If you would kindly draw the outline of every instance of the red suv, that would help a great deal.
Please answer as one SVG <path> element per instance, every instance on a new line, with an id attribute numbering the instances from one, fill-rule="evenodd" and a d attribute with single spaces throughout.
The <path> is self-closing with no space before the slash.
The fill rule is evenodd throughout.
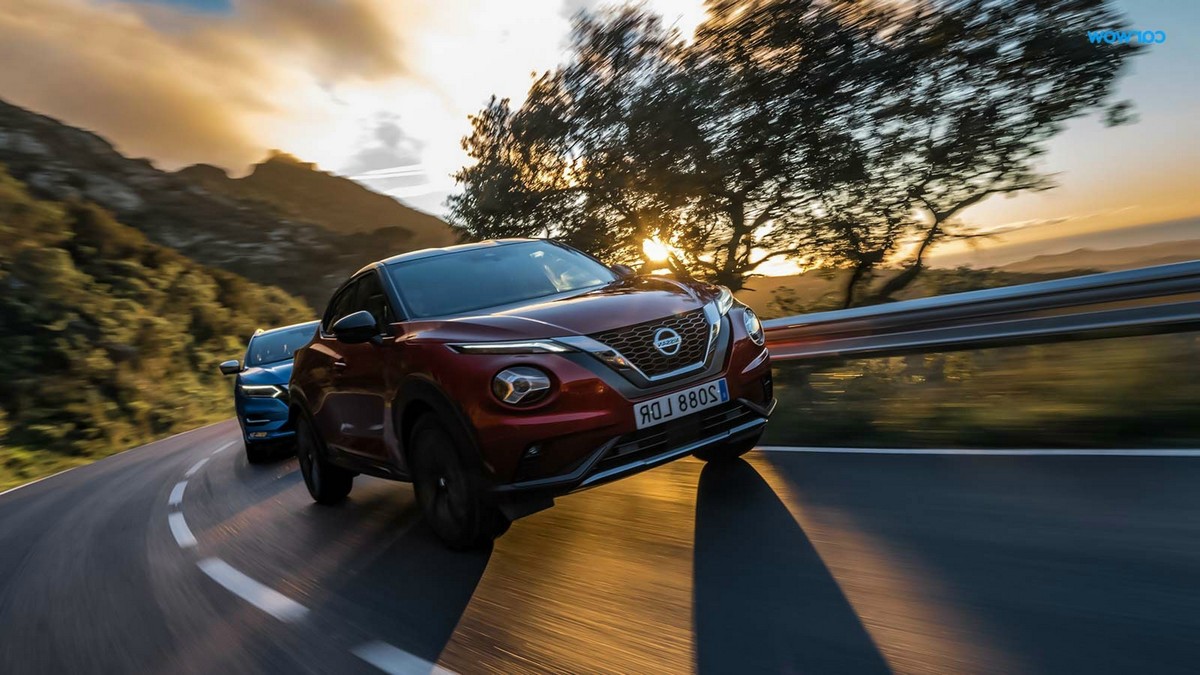
<path id="1" fill-rule="evenodd" d="M 335 503 L 347 497 L 357 473 L 413 482 L 417 499 L 432 529 L 453 549 L 483 545 L 505 531 L 512 520 L 552 505 L 554 497 L 602 484 L 690 454 L 708 461 L 734 458 L 754 447 L 774 406 L 769 357 L 759 319 L 722 287 L 635 274 L 623 266 L 611 268 L 583 253 L 550 240 L 498 240 L 389 257 L 359 271 L 335 292 L 312 342 L 297 351 L 288 393 L 300 464 L 307 488 L 318 503 Z"/>

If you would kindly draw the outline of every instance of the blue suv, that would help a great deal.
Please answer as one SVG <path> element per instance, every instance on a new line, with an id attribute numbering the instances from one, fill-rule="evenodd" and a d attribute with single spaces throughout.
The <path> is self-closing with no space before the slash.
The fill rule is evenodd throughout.
<path id="1" fill-rule="evenodd" d="M 219 365 L 220 372 L 226 375 L 236 375 L 235 388 L 235 405 L 237 417 L 243 436 L 248 461 L 255 463 L 267 460 L 275 449 L 285 445 L 290 448 L 295 433 L 289 421 L 288 385 L 292 370 L 294 352 L 311 341 L 315 334 L 319 321 L 313 321 L 269 330 L 259 330 L 251 338 L 247 347 L 244 364 L 234 360 L 225 361 Z"/>

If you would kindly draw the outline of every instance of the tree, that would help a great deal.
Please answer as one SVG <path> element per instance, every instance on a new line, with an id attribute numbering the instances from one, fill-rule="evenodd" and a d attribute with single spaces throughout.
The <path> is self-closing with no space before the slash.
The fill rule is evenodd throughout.
<path id="1" fill-rule="evenodd" d="M 1097 50 L 1083 37 L 1090 26 L 1119 24 L 1119 18 L 1104 2 L 967 1 L 920 3 L 887 16 L 887 23 L 897 28 L 888 37 L 886 69 L 861 81 L 862 100 L 854 105 L 845 125 L 854 130 L 857 154 L 866 170 L 860 180 L 844 182 L 822 196 L 827 212 L 821 220 L 822 242 L 829 257 L 850 263 L 853 270 L 844 294 L 847 307 L 884 262 L 900 267 L 868 295 L 867 301 L 884 301 L 913 282 L 924 268 L 927 254 L 941 240 L 976 235 L 959 217 L 967 209 L 993 195 L 1052 188 L 1052 181 L 1038 170 L 1037 160 L 1045 152 L 1045 142 L 1061 130 L 1065 121 L 1104 105 L 1123 62 L 1133 49 Z M 1118 103 L 1108 109 L 1115 120 L 1128 104 Z"/>
<path id="2" fill-rule="evenodd" d="M 956 220 L 963 210 L 993 194 L 1048 187 L 1034 162 L 1063 121 L 1102 105 L 1128 49 L 1089 43 L 1085 29 L 1119 24 L 1105 3 L 1076 0 L 926 0 L 913 3 L 785 0 L 740 3 L 716 0 L 690 44 L 645 11 L 630 9 L 578 20 L 566 64 L 538 78 L 520 107 L 495 99 L 475 117 L 464 147 L 474 162 L 455 176 L 464 189 L 449 201 L 452 215 L 474 237 L 554 235 L 614 262 L 633 262 L 644 238 L 655 237 L 675 248 L 689 273 L 738 289 L 768 260 L 782 258 L 847 268 L 846 305 L 907 245 L 913 247 L 903 268 L 874 292 L 873 300 L 887 299 L 919 274 L 929 249 L 941 240 L 971 233 Z"/>

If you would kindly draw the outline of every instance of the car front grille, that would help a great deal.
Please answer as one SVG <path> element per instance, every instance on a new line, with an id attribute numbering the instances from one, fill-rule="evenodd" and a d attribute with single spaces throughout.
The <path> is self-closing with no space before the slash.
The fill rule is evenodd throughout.
<path id="1" fill-rule="evenodd" d="M 732 401 L 722 405 L 623 436 L 598 463 L 598 469 L 603 470 L 661 454 L 689 443 L 728 431 L 753 419 L 758 415 L 740 402 Z"/>
<path id="2" fill-rule="evenodd" d="M 702 308 L 656 320 L 624 327 L 593 335 L 591 337 L 617 351 L 648 377 L 654 377 L 704 361 L 709 344 L 710 326 Z M 679 351 L 674 354 L 666 356 L 654 346 L 655 334 L 662 328 L 670 328 L 677 332 L 681 339 Z"/>

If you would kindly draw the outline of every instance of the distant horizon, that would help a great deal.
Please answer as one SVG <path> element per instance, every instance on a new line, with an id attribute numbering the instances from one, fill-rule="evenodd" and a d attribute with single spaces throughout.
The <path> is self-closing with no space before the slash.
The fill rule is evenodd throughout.
<path id="1" fill-rule="evenodd" d="M 1012 237 L 1023 231 L 1019 229 L 996 235 L 991 245 L 977 250 L 931 255 L 930 264 L 934 267 L 995 267 L 1028 260 L 1041 255 L 1055 255 L 1080 250 L 1113 251 L 1172 242 L 1200 241 L 1200 215 L 1155 222 L 1132 224 L 1102 230 L 1041 238 L 1028 241 L 1004 241 L 1005 237 Z"/>

